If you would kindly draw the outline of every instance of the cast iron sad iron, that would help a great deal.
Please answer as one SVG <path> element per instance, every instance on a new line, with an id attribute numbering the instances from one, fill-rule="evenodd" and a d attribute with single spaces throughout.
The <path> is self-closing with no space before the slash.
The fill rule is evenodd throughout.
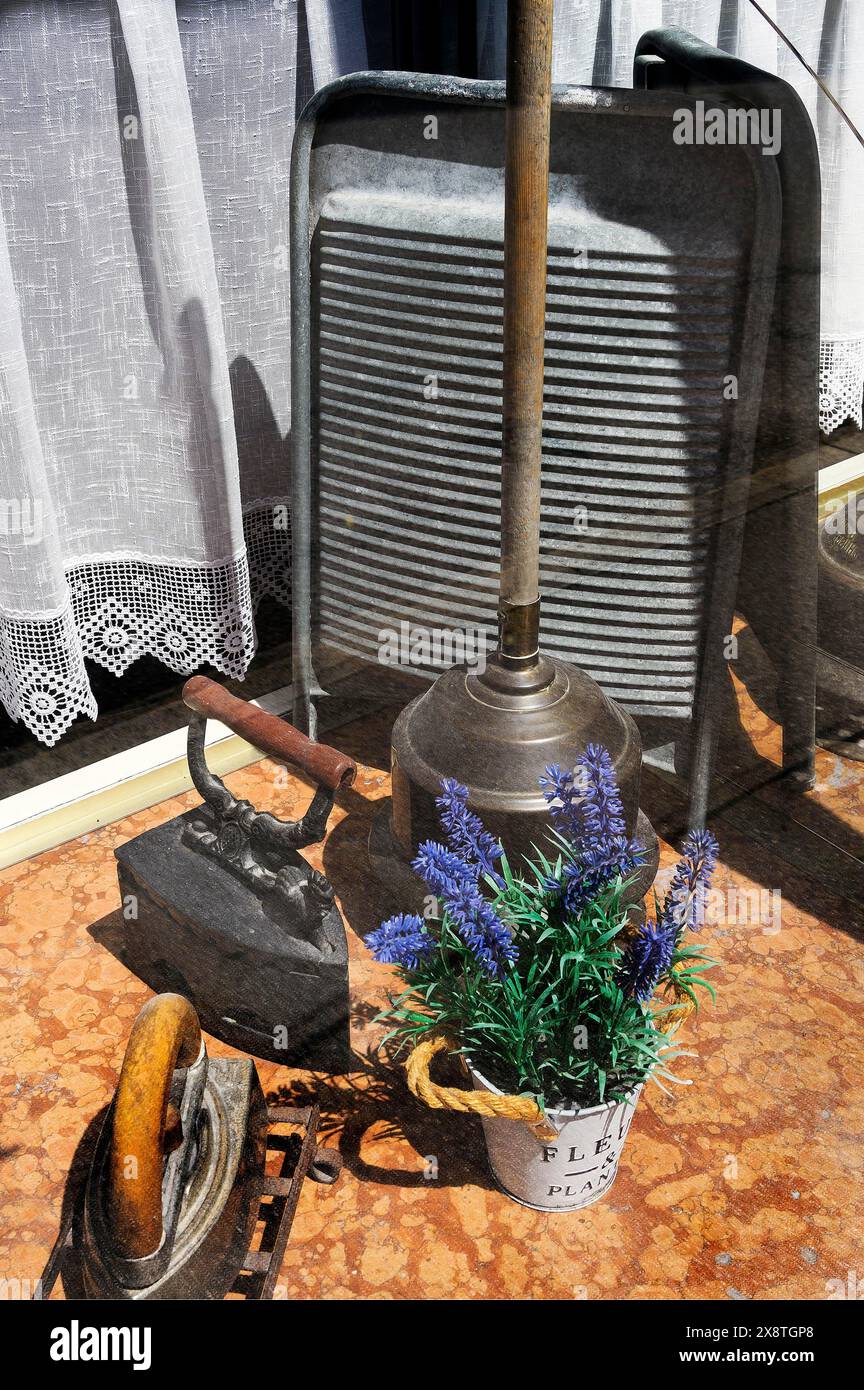
<path id="1" fill-rule="evenodd" d="M 316 1147 L 317 1106 L 307 1112 L 267 1106 L 251 1058 L 208 1058 L 194 1008 L 184 997 L 166 993 L 148 1001 L 137 1017 L 128 1043 L 115 1096 L 102 1126 L 84 1191 L 76 1193 L 39 1284 L 38 1300 L 47 1299 L 61 1270 L 67 1297 L 132 1300 L 221 1299 L 237 1285 L 241 1271 L 262 1276 L 251 1298 L 271 1298 L 304 1176 L 332 1183 L 342 1163 L 337 1153 Z M 307 1133 L 294 1157 L 292 1178 L 266 1175 L 265 1166 L 272 1125 L 301 1124 Z M 259 1218 L 264 1220 L 261 1198 L 281 1200 L 272 1238 L 250 1249 Z"/>
<path id="2" fill-rule="evenodd" d="M 326 745 L 314 744 L 285 721 L 237 698 L 205 677 L 193 677 L 184 687 L 183 698 L 190 711 L 188 758 L 191 777 L 205 804 L 131 841 L 115 851 L 124 910 L 123 962 L 155 991 L 174 991 L 193 1001 L 204 1029 L 239 1049 L 286 1065 L 345 1070 L 350 1058 L 347 947 L 344 927 L 330 882 L 303 859 L 298 850 L 323 839 L 337 789 L 354 781 L 355 762 Z M 235 797 L 205 763 L 206 717 L 217 718 L 273 758 L 293 765 L 317 784 L 313 799 L 301 819 L 286 822 Z"/>
<path id="3" fill-rule="evenodd" d="M 232 1283 L 249 1243 L 256 1205 L 249 1185 L 263 1169 L 264 1102 L 252 1060 L 209 1059 L 193 1007 L 179 995 L 163 995 L 149 1002 L 140 1013 L 129 1040 L 113 1105 L 102 1130 L 86 1190 L 83 1223 L 83 1274 L 87 1297 L 166 1298 L 207 1288 L 211 1297 L 222 1297 Z M 179 1097 L 174 1083 L 178 1068 L 185 1069 Z"/>

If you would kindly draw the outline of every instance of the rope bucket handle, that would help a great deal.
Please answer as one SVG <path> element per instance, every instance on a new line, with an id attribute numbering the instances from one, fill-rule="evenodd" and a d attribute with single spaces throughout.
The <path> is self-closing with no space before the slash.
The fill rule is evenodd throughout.
<path id="1" fill-rule="evenodd" d="M 660 1021 L 663 1031 L 673 1036 L 696 1009 L 695 1003 L 678 984 L 673 969 L 671 973 L 672 981 L 673 1005 L 667 1007 Z"/>
<path id="2" fill-rule="evenodd" d="M 454 1052 L 459 1049 L 454 1040 L 442 1034 L 437 1034 L 416 1045 L 406 1062 L 407 1084 L 412 1093 L 431 1109 L 470 1113 L 486 1118 L 505 1118 L 526 1123 L 540 1140 L 556 1138 L 558 1133 L 548 1125 L 544 1111 L 531 1096 L 504 1095 L 487 1092 L 440 1086 L 431 1080 L 429 1070 L 433 1057 L 442 1052 Z"/>

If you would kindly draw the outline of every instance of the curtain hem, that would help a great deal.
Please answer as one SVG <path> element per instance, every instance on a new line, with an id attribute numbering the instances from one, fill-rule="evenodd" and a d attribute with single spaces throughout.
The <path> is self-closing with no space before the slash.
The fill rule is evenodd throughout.
<path id="1" fill-rule="evenodd" d="M 66 574 L 70 599 L 60 614 L 42 618 L 0 615 L 0 699 L 14 722 L 20 721 L 42 742 L 52 747 L 80 714 L 96 719 L 98 711 L 84 664 L 87 658 L 120 677 L 140 657 L 152 656 L 179 675 L 188 676 L 208 664 L 229 678 L 242 679 L 257 649 L 254 615 L 265 594 L 289 606 L 291 542 L 287 499 L 275 498 L 249 506 L 244 515 L 245 554 L 220 566 L 153 562 L 146 558 L 94 560 L 71 566 Z"/>
<path id="2" fill-rule="evenodd" d="M 822 434 L 829 435 L 848 420 L 852 420 L 860 430 L 864 425 L 864 335 L 822 339 L 820 347 L 819 423 Z"/>

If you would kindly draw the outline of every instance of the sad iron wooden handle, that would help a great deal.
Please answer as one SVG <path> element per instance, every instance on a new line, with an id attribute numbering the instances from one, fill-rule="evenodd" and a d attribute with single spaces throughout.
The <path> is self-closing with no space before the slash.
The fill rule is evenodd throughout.
<path id="1" fill-rule="evenodd" d="M 162 994 L 148 1001 L 135 1020 L 126 1049 L 115 1098 L 107 1171 L 106 1209 L 114 1254 L 126 1260 L 140 1259 L 152 1254 L 160 1245 L 163 1233 L 162 1184 L 169 1096 L 175 1068 L 193 1066 L 201 1053 L 201 1035 L 197 1014 L 190 1001 L 177 994 Z"/>
<path id="2" fill-rule="evenodd" d="M 219 720 L 269 756 L 292 765 L 315 781 L 320 786 L 334 792 L 341 786 L 348 786 L 353 782 L 356 771 L 355 761 L 327 745 L 313 742 L 286 721 L 233 695 L 217 683 L 203 676 L 195 676 L 186 682 L 182 694 L 185 705 L 201 716 Z"/>

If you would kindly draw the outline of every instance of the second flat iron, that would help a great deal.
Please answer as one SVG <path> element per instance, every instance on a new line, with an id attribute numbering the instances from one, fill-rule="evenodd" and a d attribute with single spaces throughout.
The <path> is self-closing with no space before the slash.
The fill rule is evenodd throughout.
<path id="1" fill-rule="evenodd" d="M 157 991 L 173 990 L 192 1001 L 206 1031 L 240 1049 L 282 1064 L 344 1071 L 350 1059 L 347 947 L 344 925 L 329 881 L 300 855 L 300 849 L 323 840 L 337 789 L 352 783 L 356 769 L 352 759 L 325 745 L 315 744 L 283 720 L 240 699 L 205 677 L 194 677 L 184 686 L 183 699 L 190 711 L 188 754 L 190 775 L 205 804 L 138 837 L 116 850 L 125 931 L 120 956 L 136 975 Z M 206 764 L 205 737 L 207 716 L 218 719 L 273 758 L 292 766 L 317 785 L 310 804 L 300 819 L 286 822 L 235 797 Z"/>

